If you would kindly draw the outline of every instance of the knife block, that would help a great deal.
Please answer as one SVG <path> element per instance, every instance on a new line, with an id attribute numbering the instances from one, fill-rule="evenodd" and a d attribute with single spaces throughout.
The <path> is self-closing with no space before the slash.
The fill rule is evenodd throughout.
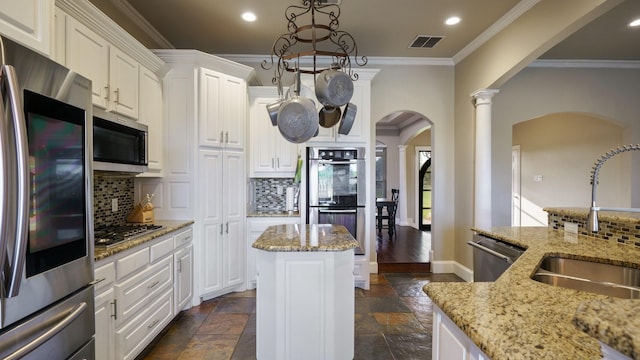
<path id="1" fill-rule="evenodd" d="M 150 223 L 154 222 L 154 214 L 153 205 L 147 203 L 144 207 L 140 205 L 136 205 L 131 213 L 127 217 L 127 222 L 136 223 Z"/>

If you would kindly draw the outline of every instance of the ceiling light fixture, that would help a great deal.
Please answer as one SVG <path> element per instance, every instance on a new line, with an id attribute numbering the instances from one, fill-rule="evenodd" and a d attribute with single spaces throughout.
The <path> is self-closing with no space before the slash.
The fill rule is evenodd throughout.
<path id="1" fill-rule="evenodd" d="M 454 16 L 453 16 L 446 19 L 445 24 L 450 26 L 458 24 L 461 20 L 460 17 Z"/>
<path id="2" fill-rule="evenodd" d="M 241 15 L 241 16 L 244 21 L 250 22 L 254 22 L 257 18 L 255 14 L 251 12 L 246 12 Z"/>
<path id="3" fill-rule="evenodd" d="M 638 19 L 636 19 L 630 22 L 628 26 L 631 27 L 636 27 L 640 26 L 640 18 Z"/>
<path id="4" fill-rule="evenodd" d="M 316 74 L 329 69 L 338 69 L 346 73 L 354 81 L 358 79 L 358 74 L 353 72 L 351 56 L 355 57 L 354 62 L 359 66 L 365 66 L 368 59 L 364 56 L 359 56 L 356 42 L 352 35 L 345 31 L 339 30 L 340 7 L 333 0 L 331 4 L 326 0 L 303 0 L 301 5 L 290 5 L 285 12 L 288 32 L 281 35 L 275 40 L 272 46 L 270 60 L 264 60 L 261 64 L 262 69 L 269 70 L 275 67 L 272 83 L 282 89 L 282 77 L 287 72 L 297 72 L 312 74 Z M 304 59 L 310 59 L 312 63 L 312 69 L 300 69 L 298 64 Z M 332 58 L 326 63 L 334 65 L 321 67 L 317 63 L 318 57 Z M 306 19 L 308 24 L 298 25 L 301 21 Z"/>

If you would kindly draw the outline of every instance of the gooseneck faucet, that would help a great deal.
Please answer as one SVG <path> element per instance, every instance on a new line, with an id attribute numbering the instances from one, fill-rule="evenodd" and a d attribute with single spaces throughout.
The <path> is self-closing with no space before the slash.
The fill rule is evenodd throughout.
<path id="1" fill-rule="evenodd" d="M 599 171 L 605 161 L 618 154 L 629 151 L 640 151 L 640 144 L 631 145 L 627 145 L 615 148 L 602 155 L 595 163 L 591 173 L 592 196 L 590 209 L 587 221 L 587 229 L 588 233 L 597 233 L 599 230 L 598 211 L 611 211 L 634 212 L 640 212 L 640 209 L 636 208 L 614 208 L 596 207 L 596 191 L 598 180 Z"/>

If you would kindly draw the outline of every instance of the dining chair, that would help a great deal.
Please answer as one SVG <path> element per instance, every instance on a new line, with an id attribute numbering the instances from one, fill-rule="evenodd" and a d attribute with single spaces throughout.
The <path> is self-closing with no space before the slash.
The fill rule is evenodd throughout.
<path id="1" fill-rule="evenodd" d="M 383 207 L 378 207 L 377 216 L 376 214 L 378 231 L 380 233 L 382 229 L 388 229 L 389 235 L 391 238 L 395 233 L 395 220 L 397 209 L 399 194 L 399 189 L 391 189 L 392 194 L 391 201 L 385 201 Z"/>

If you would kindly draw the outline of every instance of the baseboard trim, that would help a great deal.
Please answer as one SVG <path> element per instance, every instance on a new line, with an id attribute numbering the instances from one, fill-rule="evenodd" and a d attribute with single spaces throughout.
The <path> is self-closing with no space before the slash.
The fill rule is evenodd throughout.
<path id="1" fill-rule="evenodd" d="M 432 261 L 431 265 L 431 269 L 433 273 L 453 273 L 468 282 L 473 282 L 473 271 L 459 263 L 454 261 Z"/>

